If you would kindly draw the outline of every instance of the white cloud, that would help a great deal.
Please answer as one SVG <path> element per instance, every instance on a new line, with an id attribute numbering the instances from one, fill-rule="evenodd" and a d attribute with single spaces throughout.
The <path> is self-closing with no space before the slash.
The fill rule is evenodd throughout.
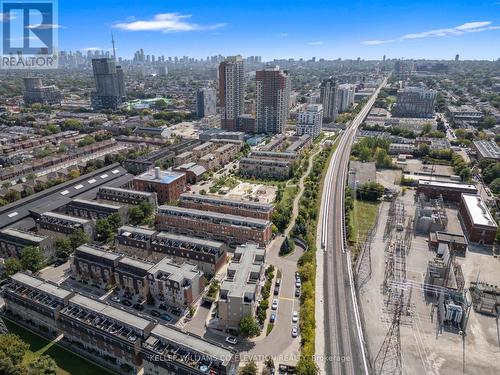
<path id="1" fill-rule="evenodd" d="M 286 37 L 290 34 L 286 33 L 282 33 L 278 35 L 282 37 Z"/>
<path id="2" fill-rule="evenodd" d="M 424 38 L 435 37 L 458 36 L 467 33 L 487 31 L 500 29 L 500 26 L 492 26 L 490 21 L 478 21 L 476 22 L 468 22 L 452 28 L 447 28 L 437 29 L 414 33 L 406 34 L 397 38 L 385 40 L 372 40 L 362 41 L 361 44 L 370 45 L 377 45 L 403 41 L 408 40 Z"/>
<path id="3" fill-rule="evenodd" d="M 39 24 L 37 25 L 30 25 L 26 26 L 26 28 L 31 29 L 56 29 L 65 28 L 64 26 L 56 24 Z"/>
<path id="4" fill-rule="evenodd" d="M 313 42 L 309 42 L 306 44 L 313 46 L 317 45 L 321 45 L 325 43 L 322 41 L 311 41 Z"/>
<path id="5" fill-rule="evenodd" d="M 225 22 L 211 25 L 200 25 L 186 21 L 193 16 L 191 15 L 182 15 L 178 13 L 165 13 L 155 15 L 152 20 L 135 20 L 128 22 L 123 22 L 114 24 L 114 27 L 124 30 L 131 31 L 160 31 L 164 33 L 193 31 L 200 30 L 214 30 L 226 26 Z"/>

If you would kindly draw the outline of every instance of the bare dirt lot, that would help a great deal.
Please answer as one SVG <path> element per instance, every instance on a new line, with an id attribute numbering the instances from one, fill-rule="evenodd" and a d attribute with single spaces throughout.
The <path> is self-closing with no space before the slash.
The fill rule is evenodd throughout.
<path id="1" fill-rule="evenodd" d="M 435 253 L 428 249 L 427 236 L 413 236 L 412 244 L 407 259 L 407 279 L 412 281 L 411 302 L 407 306 L 411 316 L 406 316 L 400 321 L 402 374 L 453 374 L 462 373 L 464 353 L 462 337 L 457 333 L 447 329 L 440 332 L 437 325 L 436 312 L 432 304 L 426 302 L 422 289 L 428 261 L 434 258 Z M 371 252 L 371 275 L 366 283 L 361 286 L 359 296 L 364 322 L 371 362 L 373 364 L 390 326 L 392 315 L 385 304 L 382 289 L 385 267 L 385 257 L 384 252 L 386 244 L 384 233 L 390 203 L 384 201 L 380 210 L 380 217 L 372 241 Z M 476 313 L 471 309 L 466 331 L 465 350 L 465 373 L 477 375 L 496 374 L 500 373 L 500 332 L 495 318 Z M 489 250 L 471 246 L 464 258 L 456 258 L 462 266 L 466 288 L 477 279 L 496 285 L 500 285 L 500 260 L 492 256 Z M 454 208 L 446 208 L 449 221 L 447 231 L 457 233 L 463 233 Z M 404 202 L 408 214 L 413 216 L 415 207 L 413 190 L 409 190 L 401 198 Z"/>

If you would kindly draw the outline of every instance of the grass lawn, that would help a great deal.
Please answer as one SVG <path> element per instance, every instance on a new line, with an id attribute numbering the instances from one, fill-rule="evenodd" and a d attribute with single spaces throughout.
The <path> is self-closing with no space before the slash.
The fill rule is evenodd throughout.
<path id="1" fill-rule="evenodd" d="M 48 355 L 56 361 L 59 375 L 111 375 L 113 373 L 86 360 L 42 337 L 14 323 L 10 320 L 3 318 L 5 324 L 11 333 L 17 334 L 21 339 L 30 345 L 30 352 L 24 360 L 42 355 Z"/>
<path id="2" fill-rule="evenodd" d="M 368 233 L 373 227 L 376 221 L 378 213 L 379 202 L 368 202 L 355 199 L 354 202 L 354 206 L 353 210 L 351 214 L 351 222 L 353 230 L 350 240 L 354 243 L 356 243 L 360 245 L 363 244 L 366 239 Z"/>

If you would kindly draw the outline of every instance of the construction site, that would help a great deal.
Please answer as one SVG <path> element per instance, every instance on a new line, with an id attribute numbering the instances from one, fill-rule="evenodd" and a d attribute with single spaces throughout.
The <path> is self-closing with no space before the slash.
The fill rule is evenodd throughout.
<path id="1" fill-rule="evenodd" d="M 500 308 L 500 275 L 499 271 L 500 260 L 480 247 L 468 244 L 459 221 L 457 207 L 448 204 L 440 197 L 431 200 L 422 195 L 416 196 L 415 190 L 409 190 L 404 194 L 389 202 L 381 202 L 377 223 L 364 245 L 358 266 L 356 279 L 372 372 L 376 374 L 444 374 L 471 373 L 475 375 L 500 373 L 500 331 L 498 323 Z"/>

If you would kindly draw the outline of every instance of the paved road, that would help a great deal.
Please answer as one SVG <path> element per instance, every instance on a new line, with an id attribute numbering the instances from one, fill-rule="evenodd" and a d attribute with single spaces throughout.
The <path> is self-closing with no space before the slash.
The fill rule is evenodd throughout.
<path id="1" fill-rule="evenodd" d="M 344 235 L 344 199 L 345 185 L 351 147 L 354 140 L 357 129 L 371 109 L 381 87 L 385 85 L 386 79 L 342 135 L 337 149 L 331 161 L 326 176 L 322 199 L 321 224 L 318 228 L 321 232 L 321 244 L 324 249 L 323 269 L 324 329 L 324 354 L 329 357 L 324 362 L 325 372 L 329 374 L 368 374 L 368 367 L 364 349 L 362 334 L 352 278 L 352 269 L 349 253 L 345 246 Z"/>

